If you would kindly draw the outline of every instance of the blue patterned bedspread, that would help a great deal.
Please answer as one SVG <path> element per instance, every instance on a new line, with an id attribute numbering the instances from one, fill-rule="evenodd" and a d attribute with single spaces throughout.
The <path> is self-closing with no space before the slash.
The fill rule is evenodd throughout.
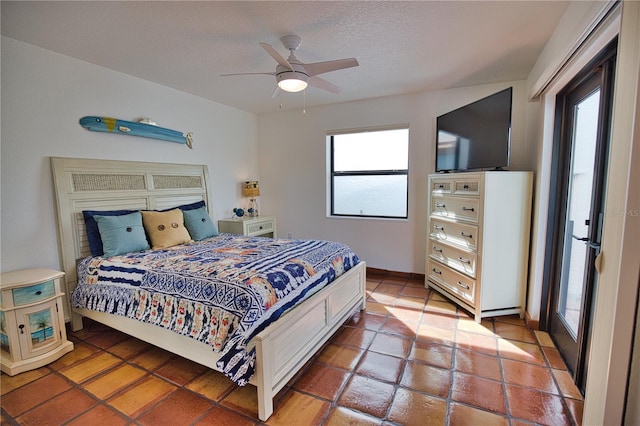
<path id="1" fill-rule="evenodd" d="M 78 266 L 78 285 L 72 296 L 72 306 L 120 315 L 157 325 L 208 344 L 222 353 L 217 367 L 239 385 L 245 385 L 253 375 L 255 362 L 255 348 L 247 350 L 249 340 L 291 308 L 318 291 L 344 272 L 359 262 L 357 255 L 347 246 L 340 243 L 315 240 L 292 240 L 249 237 L 222 233 L 216 237 L 166 249 L 133 253 L 109 258 L 97 257 L 86 258 Z"/>

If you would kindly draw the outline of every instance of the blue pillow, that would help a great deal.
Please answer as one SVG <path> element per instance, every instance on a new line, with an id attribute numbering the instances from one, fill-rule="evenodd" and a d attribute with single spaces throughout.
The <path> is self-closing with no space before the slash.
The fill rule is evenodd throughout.
<path id="1" fill-rule="evenodd" d="M 217 236 L 218 232 L 204 206 L 195 209 L 183 210 L 184 224 L 193 240 L 199 241 L 210 237 Z"/>
<path id="2" fill-rule="evenodd" d="M 143 226 L 142 217 L 141 212 L 135 212 L 130 214 L 115 216 L 107 216 L 95 215 L 93 216 L 98 226 L 103 246 L 103 256 L 110 257 L 131 252 L 135 252 L 150 249 Z"/>
<path id="3" fill-rule="evenodd" d="M 84 218 L 89 247 L 92 256 L 101 256 L 104 254 L 103 249 L 103 244 L 97 223 L 94 218 L 95 215 L 106 216 L 118 216 L 132 213 L 138 210 L 123 210 L 101 211 L 87 210 L 82 212 Z"/>

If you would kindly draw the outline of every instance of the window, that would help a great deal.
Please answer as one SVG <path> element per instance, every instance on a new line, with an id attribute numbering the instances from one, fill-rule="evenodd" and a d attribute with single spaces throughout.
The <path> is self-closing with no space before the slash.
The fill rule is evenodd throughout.
<path id="1" fill-rule="evenodd" d="M 405 127 L 389 129 L 338 134 L 330 135 L 330 200 L 332 216 L 344 216 L 394 218 L 406 219 L 408 208 L 408 143 L 409 129 Z"/>

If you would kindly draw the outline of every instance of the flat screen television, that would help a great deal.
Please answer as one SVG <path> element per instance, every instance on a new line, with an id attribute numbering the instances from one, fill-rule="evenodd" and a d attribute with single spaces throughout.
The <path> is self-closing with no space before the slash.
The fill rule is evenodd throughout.
<path id="1" fill-rule="evenodd" d="M 501 169 L 509 166 L 511 125 L 512 91 L 511 87 L 437 117 L 436 154 L 436 172 L 465 171 L 489 169 Z"/>

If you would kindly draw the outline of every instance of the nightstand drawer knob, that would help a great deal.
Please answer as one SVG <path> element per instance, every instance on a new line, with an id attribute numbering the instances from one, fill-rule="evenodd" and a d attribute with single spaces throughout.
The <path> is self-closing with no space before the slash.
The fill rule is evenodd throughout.
<path id="1" fill-rule="evenodd" d="M 40 291 L 36 291 L 35 294 L 37 295 L 41 295 L 42 293 L 42 291 L 38 290 Z"/>

